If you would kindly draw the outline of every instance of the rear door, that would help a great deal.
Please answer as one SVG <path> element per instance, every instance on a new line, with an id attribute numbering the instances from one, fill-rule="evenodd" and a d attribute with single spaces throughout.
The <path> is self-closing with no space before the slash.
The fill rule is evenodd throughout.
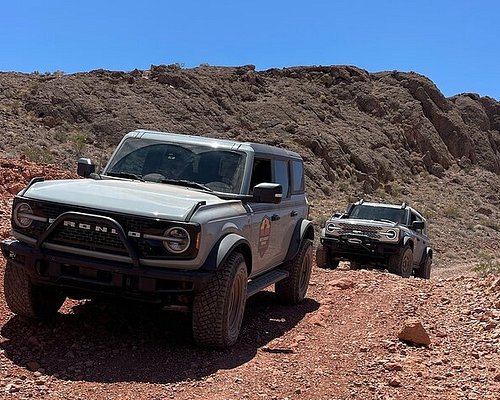
<path id="1" fill-rule="evenodd" d="M 412 226 L 413 222 L 418 221 L 424 222 L 422 218 L 419 215 L 412 211 L 411 216 L 410 228 L 415 236 L 413 257 L 414 261 L 414 264 L 420 264 L 423 258 L 425 249 L 428 245 L 428 240 L 425 234 L 425 225 L 423 229 L 414 230 Z"/>

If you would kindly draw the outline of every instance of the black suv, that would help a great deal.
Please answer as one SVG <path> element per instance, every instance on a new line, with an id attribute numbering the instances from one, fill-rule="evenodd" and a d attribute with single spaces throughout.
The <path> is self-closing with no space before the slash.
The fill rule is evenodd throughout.
<path id="1" fill-rule="evenodd" d="M 344 214 L 334 214 L 327 222 L 321 233 L 320 242 L 316 254 L 317 265 L 321 268 L 332 269 L 337 268 L 340 260 L 349 260 L 352 269 L 357 269 L 363 264 L 367 264 L 388 269 L 392 273 L 405 277 L 414 276 L 427 279 L 430 277 L 433 252 L 431 248 L 427 234 L 427 224 L 425 218 L 418 212 L 404 203 L 400 205 L 373 203 L 366 202 L 362 200 L 349 206 Z"/>

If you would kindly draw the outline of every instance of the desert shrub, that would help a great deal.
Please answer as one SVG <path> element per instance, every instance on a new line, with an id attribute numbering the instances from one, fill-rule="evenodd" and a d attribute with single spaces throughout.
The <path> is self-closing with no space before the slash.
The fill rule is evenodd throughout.
<path id="1" fill-rule="evenodd" d="M 496 275 L 500 274 L 500 263 L 493 255 L 484 253 L 479 253 L 479 263 L 473 269 L 477 272 L 482 276 L 486 276 L 494 274 Z"/>
<path id="2" fill-rule="evenodd" d="M 449 218 L 456 219 L 460 217 L 461 217 L 461 213 L 459 209 L 456 205 L 447 205 L 442 211 L 444 216 Z"/>
<path id="3" fill-rule="evenodd" d="M 85 149 L 86 145 L 86 136 L 83 132 L 79 131 L 75 131 L 70 137 L 73 149 L 78 157 L 80 157 L 83 153 Z"/>
<path id="4" fill-rule="evenodd" d="M 48 149 L 36 146 L 35 147 L 31 147 L 25 150 L 24 154 L 29 161 L 40 163 L 44 163 L 49 164 L 54 162 L 54 157 L 53 155 Z"/>

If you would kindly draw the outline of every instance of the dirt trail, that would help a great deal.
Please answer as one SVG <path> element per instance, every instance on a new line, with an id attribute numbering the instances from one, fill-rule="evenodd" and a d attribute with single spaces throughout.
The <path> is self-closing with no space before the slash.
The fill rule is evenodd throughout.
<path id="1" fill-rule="evenodd" d="M 10 314 L 0 293 L 0 397 L 9 398 L 99 399 L 122 398 L 153 399 L 175 398 L 180 399 L 260 399 L 342 399 L 415 398 L 444 399 L 497 399 L 500 388 L 500 312 L 494 303 L 499 294 L 491 288 L 494 279 L 461 278 L 424 280 L 406 279 L 376 271 L 326 271 L 315 268 L 307 299 L 298 307 L 277 306 L 272 292 L 263 292 L 250 300 L 245 317 L 241 338 L 237 345 L 228 351 L 211 351 L 195 348 L 189 334 L 189 319 L 181 315 L 164 313 L 134 305 L 102 304 L 94 302 L 68 302 L 57 320 L 46 324 L 32 323 Z M 399 341 L 396 336 L 403 322 L 409 316 L 419 317 L 430 334 L 432 343 L 429 348 L 411 346 Z"/>

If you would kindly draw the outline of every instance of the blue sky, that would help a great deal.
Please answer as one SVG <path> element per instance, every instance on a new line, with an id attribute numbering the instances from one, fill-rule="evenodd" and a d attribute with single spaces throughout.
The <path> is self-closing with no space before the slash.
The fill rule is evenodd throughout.
<path id="1" fill-rule="evenodd" d="M 3 2 L 0 12 L 0 71 L 43 72 L 60 70 L 69 73 L 101 68 L 116 70 L 148 69 L 151 64 L 181 64 L 188 68 L 203 64 L 231 66 L 254 64 L 258 70 L 300 65 L 354 65 L 372 72 L 386 70 L 414 71 L 430 77 L 447 96 L 463 92 L 472 92 L 500 99 L 500 0 L 426 0 L 364 0 L 314 1 L 282 0 L 224 1 L 220 0 L 140 1 L 88 0 L 84 1 L 58 0 L 18 0 Z"/>

